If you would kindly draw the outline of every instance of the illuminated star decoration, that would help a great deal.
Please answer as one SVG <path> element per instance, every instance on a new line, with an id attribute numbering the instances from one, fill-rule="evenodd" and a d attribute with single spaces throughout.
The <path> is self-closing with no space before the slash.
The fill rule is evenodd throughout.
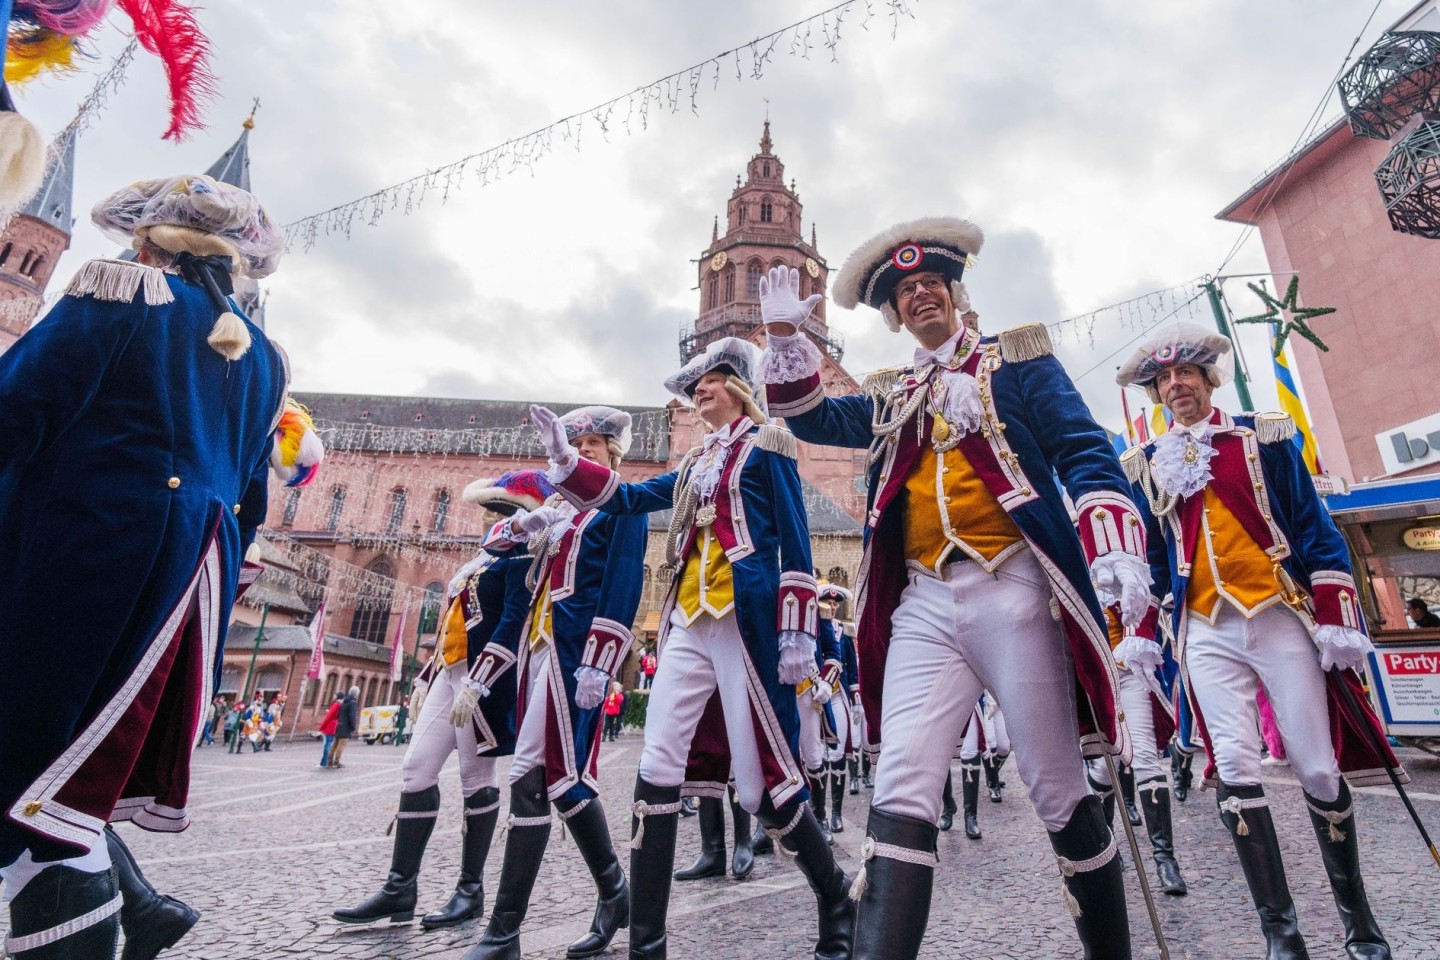
<path id="1" fill-rule="evenodd" d="M 1274 324 L 1275 333 L 1273 345 L 1274 356 L 1279 357 L 1290 332 L 1297 332 L 1322 351 L 1329 351 L 1328 345 L 1308 326 L 1307 321 L 1336 312 L 1336 307 L 1301 308 L 1297 304 L 1299 276 L 1293 275 L 1283 300 L 1277 300 L 1263 287 L 1253 283 L 1246 284 L 1267 306 L 1266 312 L 1259 315 L 1236 319 L 1235 323 L 1251 323 Z"/>

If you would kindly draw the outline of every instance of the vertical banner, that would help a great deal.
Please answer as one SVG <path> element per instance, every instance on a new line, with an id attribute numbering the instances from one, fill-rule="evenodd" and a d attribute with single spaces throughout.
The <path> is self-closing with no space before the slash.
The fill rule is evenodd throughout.
<path id="1" fill-rule="evenodd" d="M 324 643 L 326 612 L 328 597 L 323 598 L 311 624 L 312 644 L 312 652 L 305 678 L 312 680 L 318 679 L 324 671 Z"/>
<path id="2" fill-rule="evenodd" d="M 410 598 L 408 590 L 405 601 L 394 635 L 392 644 L 389 679 L 393 682 L 401 680 L 403 659 L 403 648 Z"/>

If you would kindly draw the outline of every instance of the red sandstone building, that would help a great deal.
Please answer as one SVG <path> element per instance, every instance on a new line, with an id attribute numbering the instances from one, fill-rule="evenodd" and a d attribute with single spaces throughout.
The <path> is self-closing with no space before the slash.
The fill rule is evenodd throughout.
<path id="1" fill-rule="evenodd" d="M 1440 242 L 1393 231 L 1374 174 L 1391 145 L 1355 135 L 1343 118 L 1331 124 L 1262 177 L 1218 215 L 1220 219 L 1257 226 L 1278 290 L 1297 272 L 1305 306 L 1336 306 L 1337 313 L 1317 319 L 1315 329 L 1331 349 L 1325 353 L 1296 336 L 1288 340 L 1303 387 L 1319 450 L 1329 472 L 1355 485 L 1348 495 L 1328 497 L 1329 506 L 1348 537 L 1373 591 L 1367 598 L 1371 623 L 1383 633 L 1407 629 L 1402 599 L 1418 592 L 1439 600 L 1440 556 L 1424 533 L 1440 515 L 1440 318 L 1435 291 L 1440 288 Z M 1440 29 L 1440 14 L 1431 0 L 1412 9 L 1392 30 Z"/>

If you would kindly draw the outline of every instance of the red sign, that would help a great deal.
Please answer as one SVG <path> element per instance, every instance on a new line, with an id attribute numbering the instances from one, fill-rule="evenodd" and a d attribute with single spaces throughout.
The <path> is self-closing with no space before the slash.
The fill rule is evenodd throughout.
<path id="1" fill-rule="evenodd" d="M 1392 675 L 1440 675 L 1440 654 L 1414 653 L 1384 653 L 1386 671 Z"/>

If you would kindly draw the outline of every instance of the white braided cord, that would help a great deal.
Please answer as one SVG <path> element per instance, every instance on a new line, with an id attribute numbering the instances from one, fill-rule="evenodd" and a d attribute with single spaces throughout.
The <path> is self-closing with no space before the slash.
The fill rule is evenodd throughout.
<path id="1" fill-rule="evenodd" d="M 594 798 L 586 798 L 567 810 L 557 810 L 559 817 L 563 820 L 567 820 L 574 816 L 590 804 Z"/>
<path id="2" fill-rule="evenodd" d="M 1090 872 L 1107 865 L 1118 852 L 1113 832 L 1106 847 L 1093 857 L 1079 861 L 1074 861 L 1062 856 L 1056 855 L 1057 863 L 1062 875 L 1066 878 L 1071 878 L 1078 873 Z"/>
<path id="3" fill-rule="evenodd" d="M 56 926 L 35 933 L 17 937 L 7 936 L 4 942 L 6 953 L 11 956 L 50 945 L 82 931 L 103 921 L 121 909 L 123 898 L 117 894 L 111 901 L 84 914 L 66 921 Z"/>

